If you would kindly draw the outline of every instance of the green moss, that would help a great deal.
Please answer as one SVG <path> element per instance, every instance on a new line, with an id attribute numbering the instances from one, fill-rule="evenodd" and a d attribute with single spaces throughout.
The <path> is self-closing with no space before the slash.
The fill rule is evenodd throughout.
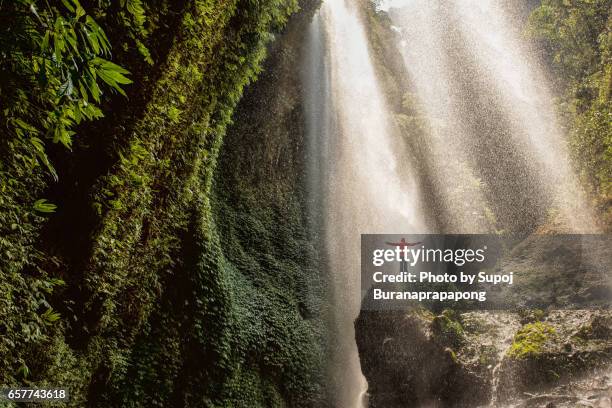
<path id="1" fill-rule="evenodd" d="M 458 363 L 459 361 L 457 356 L 455 352 L 450 348 L 446 348 L 445 351 L 449 356 L 452 362 L 454 363 Z"/>
<path id="2" fill-rule="evenodd" d="M 521 359 L 536 355 L 542 352 L 544 346 L 551 337 L 555 335 L 556 331 L 551 325 L 541 322 L 527 323 L 515 334 L 512 346 L 508 350 L 507 355 L 512 358 Z"/>
<path id="3" fill-rule="evenodd" d="M 495 346 L 491 345 L 479 345 L 478 355 L 479 363 L 483 366 L 487 366 L 491 365 L 495 363 L 497 359 L 497 350 Z"/>

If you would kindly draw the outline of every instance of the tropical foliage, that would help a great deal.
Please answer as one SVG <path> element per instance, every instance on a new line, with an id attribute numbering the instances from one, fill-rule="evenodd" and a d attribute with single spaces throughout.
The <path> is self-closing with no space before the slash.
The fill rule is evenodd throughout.
<path id="1" fill-rule="evenodd" d="M 538 40 L 555 75 L 558 89 L 562 91 L 560 97 L 560 108 L 565 117 L 567 126 L 570 132 L 572 149 L 576 165 L 581 170 L 583 178 L 590 186 L 604 208 L 608 208 L 612 193 L 612 109 L 610 95 L 612 88 L 612 18 L 610 2 L 605 0 L 543 0 L 541 4 L 531 15 L 527 32 L 533 38 Z"/>
<path id="2" fill-rule="evenodd" d="M 0 147 L 0 386 L 62 385 L 71 391 L 70 406 L 280 406 L 294 400 L 296 406 L 312 404 L 317 394 L 317 384 L 310 380 L 317 370 L 319 321 L 309 321 L 300 316 L 301 292 L 287 290 L 265 276 L 275 263 L 278 241 L 262 247 L 262 254 L 245 256 L 221 245 L 220 235 L 233 242 L 238 231 L 218 228 L 233 211 L 234 199 L 212 189 L 216 164 L 227 126 L 245 87 L 259 76 L 269 43 L 298 8 L 296 0 L 236 0 L 227 2 L 150 0 L 0 0 L 0 114 L 2 134 Z M 308 245 L 299 226 L 294 232 L 279 227 L 278 219 L 261 199 L 254 204 L 252 222 L 263 235 L 280 229 L 284 236 L 299 235 L 300 245 Z M 290 216 L 301 226 L 299 195 L 278 197 L 290 201 Z M 313 252 L 287 262 L 293 273 L 298 273 L 297 263 L 315 262 Z M 255 286 L 264 279 L 266 287 Z"/>
<path id="3" fill-rule="evenodd" d="M 132 82 L 126 76 L 129 72 L 108 59 L 111 55 L 111 45 L 104 31 L 76 0 L 63 0 L 60 5 L 52 6 L 47 2 L 36 2 L 29 0 L 17 0 L 13 2 L 4 2 L 0 8 L 0 19 L 5 27 L 12 27 L 0 37 L 2 52 L 0 62 L 1 100 L 2 109 L 0 119 L 5 126 L 6 138 L 11 139 L 11 148 L 21 153 L 21 160 L 29 164 L 33 172 L 37 165 L 44 165 L 56 180 L 57 174 L 45 151 L 45 143 L 61 143 L 67 148 L 71 147 L 76 125 L 84 121 L 100 118 L 104 115 L 98 106 L 105 88 L 124 94 L 123 86 Z"/>

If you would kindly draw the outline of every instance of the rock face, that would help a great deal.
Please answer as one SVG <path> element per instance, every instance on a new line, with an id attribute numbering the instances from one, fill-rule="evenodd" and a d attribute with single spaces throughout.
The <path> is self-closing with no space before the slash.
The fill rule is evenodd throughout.
<path id="1" fill-rule="evenodd" d="M 356 323 L 357 338 L 363 372 L 369 383 L 370 407 L 472 407 L 492 404 L 496 406 L 537 407 L 579 401 L 590 397 L 588 406 L 599 406 L 609 398 L 609 379 L 603 374 L 612 360 L 612 314 L 608 311 L 578 310 L 545 313 L 473 312 L 458 314 L 449 311 L 437 316 L 421 309 L 407 312 L 363 311 Z"/>
<path id="2" fill-rule="evenodd" d="M 373 312 L 362 313 L 356 323 L 357 343 L 360 350 L 362 369 L 369 383 L 370 407 L 396 407 L 419 406 L 441 401 L 459 406 L 473 406 L 489 398 L 489 380 L 470 365 L 459 359 L 455 351 L 463 342 L 463 329 L 447 316 L 435 316 L 427 312 L 419 311 L 405 313 Z M 470 389 L 469 394 L 463 391 Z"/>
<path id="3" fill-rule="evenodd" d="M 509 311 L 476 311 L 462 312 L 447 310 L 438 315 L 423 309 L 399 311 L 379 311 L 363 310 L 356 322 L 356 333 L 363 372 L 369 384 L 369 407 L 463 407 L 488 406 L 539 407 L 584 406 L 605 406 L 610 397 L 608 374 L 612 363 L 612 312 L 605 306 L 609 300 L 610 283 L 607 274 L 610 256 L 610 247 L 605 240 L 593 237 L 549 236 L 533 235 L 519 242 L 503 256 L 493 268 L 497 271 L 514 271 L 516 284 L 491 293 L 492 305 L 504 305 Z"/>
<path id="4" fill-rule="evenodd" d="M 517 243 L 498 263 L 495 269 L 499 271 L 510 271 L 514 273 L 515 283 L 511 286 L 497 287 L 498 291 L 490 293 L 491 302 L 499 304 L 502 308 L 515 307 L 534 309 L 607 308 L 612 297 L 612 282 L 609 278 L 609 266 L 612 261 L 612 241 L 609 235 L 547 235 L 533 234 Z"/>
<path id="5" fill-rule="evenodd" d="M 608 369 L 612 358 L 612 344 L 610 333 L 612 326 L 612 316 L 609 311 L 555 311 L 544 317 L 542 321 L 525 324 L 515 335 L 513 344 L 502 361 L 499 372 L 498 401 L 512 402 L 516 396 L 525 395 L 532 399 L 536 397 L 555 403 L 559 392 L 548 392 L 544 395 L 539 395 L 543 390 L 563 385 L 568 402 L 576 398 L 568 398 L 580 386 L 580 382 L 592 376 L 592 371 L 599 372 Z"/>

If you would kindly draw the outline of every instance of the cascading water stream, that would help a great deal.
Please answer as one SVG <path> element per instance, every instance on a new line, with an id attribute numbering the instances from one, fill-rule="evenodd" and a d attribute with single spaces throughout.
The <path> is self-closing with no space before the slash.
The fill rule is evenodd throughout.
<path id="1" fill-rule="evenodd" d="M 465 0 L 452 2 L 424 0 L 395 0 L 392 5 L 397 9 L 387 9 L 401 37 L 400 42 L 405 67 L 412 81 L 412 86 L 431 129 L 429 133 L 433 153 L 429 160 L 435 161 L 433 168 L 441 174 L 455 173 L 464 175 L 454 179 L 467 186 L 460 189 L 464 195 L 462 199 L 475 204 L 471 208 L 457 207 L 451 200 L 443 205 L 456 216 L 457 223 L 447 226 L 450 230 L 462 233 L 473 232 L 475 225 L 474 220 L 483 210 L 493 215 L 489 221 L 475 226 L 481 232 L 500 230 L 512 233 L 530 233 L 541 223 L 551 220 L 551 208 L 556 214 L 555 222 L 566 232 L 596 232 L 597 229 L 570 167 L 565 141 L 556 120 L 552 96 L 543 72 L 513 27 L 522 27 L 516 2 L 507 10 L 502 7 L 502 2 L 489 0 Z M 497 348 L 502 351 L 498 364 L 493 370 L 492 404 L 496 405 L 497 378 L 507 339 L 500 336 Z M 435 187 L 446 193 L 442 197 L 451 198 L 458 184 L 448 184 L 446 175 Z M 467 188 L 470 178 L 482 181 L 479 189 Z M 454 157 L 452 166 L 448 161 L 448 157 Z"/>
<path id="2" fill-rule="evenodd" d="M 410 18 L 410 22 L 399 25 L 394 19 L 394 27 L 401 37 L 399 44 L 411 84 L 415 114 L 425 123 L 423 132 L 416 138 L 409 140 L 411 144 L 426 145 L 428 156 L 418 158 L 428 165 L 427 174 L 433 181 L 437 199 L 443 203 L 436 203 L 438 213 L 442 211 L 452 215 L 442 225 L 441 232 L 473 233 L 489 232 L 492 228 L 492 220 L 486 218 L 487 204 L 480 187 L 481 181 L 476 175 L 472 164 L 468 159 L 471 153 L 469 147 L 460 142 L 469 131 L 463 127 L 460 115 L 454 105 L 453 76 L 447 67 L 456 63 L 448 53 L 450 44 L 445 41 L 449 28 L 444 17 L 434 5 L 434 2 L 413 2 L 413 7 L 405 9 L 405 17 L 402 13 L 399 18 Z M 440 217 L 439 213 L 433 216 Z"/>
<path id="3" fill-rule="evenodd" d="M 360 309 L 359 265 L 360 233 L 464 233 L 509 232 L 527 234 L 556 215 L 554 222 L 568 232 L 593 232 L 597 230 L 571 169 L 562 133 L 556 122 L 551 93 L 541 70 L 513 28 L 516 18 L 492 0 L 469 0 L 453 2 L 437 0 L 392 0 L 378 5 L 389 13 L 398 35 L 398 42 L 414 98 L 414 110 L 425 125 L 420 133 L 407 141 L 400 138 L 378 81 L 366 32 L 357 5 L 348 0 L 326 0 L 314 18 L 308 36 L 308 52 L 303 79 L 305 84 L 310 188 L 313 200 L 322 203 L 312 208 L 323 208 L 322 215 L 317 215 L 324 231 L 329 268 L 332 272 L 335 346 L 331 366 L 331 393 L 338 408 L 362 408 L 367 385 L 361 371 L 352 325 Z M 413 159 L 405 153 L 415 143 L 425 144 L 428 156 L 416 158 L 427 163 L 421 169 L 433 183 L 437 202 L 431 204 L 436 211 L 451 215 L 435 224 L 427 224 L 422 203 L 429 199 L 419 183 L 419 173 L 408 173 L 404 164 Z"/>
<path id="4" fill-rule="evenodd" d="M 423 159 L 433 162 L 432 168 L 437 176 L 437 187 L 447 201 L 443 204 L 455 217 L 445 230 L 456 232 L 492 232 L 493 228 L 510 232 L 529 233 L 537 223 L 544 221 L 554 211 L 565 232 L 597 232 L 590 211 L 583 198 L 576 179 L 571 170 L 563 136 L 555 116 L 553 98 L 541 69 L 513 27 L 521 27 L 517 2 L 511 4 L 513 15 L 502 7 L 503 2 L 488 0 L 449 1 L 431 0 L 393 0 L 382 3 L 380 7 L 387 10 L 401 38 L 400 48 L 417 102 L 422 108 L 425 121 L 429 127 L 426 137 L 418 142 L 431 144 L 431 156 Z M 473 206 L 457 206 L 457 202 L 471 202 Z M 483 223 L 483 212 L 493 215 Z M 479 188 L 471 188 L 473 179 Z"/>
<path id="5" fill-rule="evenodd" d="M 577 180 L 570 167 L 567 146 L 556 117 L 553 104 L 554 99 L 543 71 L 525 44 L 521 43 L 517 28 L 522 26 L 516 10 L 505 10 L 500 3 L 489 0 L 468 0 L 456 2 L 457 21 L 461 23 L 461 27 L 467 47 L 471 49 L 482 72 L 489 78 L 491 89 L 508 118 L 511 130 L 511 135 L 517 145 L 523 146 L 522 154 L 537 163 L 537 185 L 551 195 L 553 205 L 559 212 L 568 232 L 598 232 L 590 209 L 586 204 Z"/>
<path id="6" fill-rule="evenodd" d="M 359 312 L 361 300 L 359 283 L 360 233 L 387 233 L 423 230 L 418 213 L 416 185 L 410 175 L 401 174 L 396 155 L 402 146 L 393 139 L 392 122 L 377 80 L 369 51 L 365 31 L 357 11 L 350 3 L 342 0 L 325 1 L 312 23 L 309 35 L 309 73 L 305 74 L 308 92 L 308 129 L 312 130 L 311 141 L 319 141 L 319 160 L 324 159 L 326 190 L 324 201 L 326 241 L 330 269 L 333 275 L 335 320 L 334 335 L 336 343 L 331 367 L 332 393 L 336 407 L 349 408 L 362 407 L 367 385 L 361 371 L 355 340 L 353 323 Z M 325 135 L 325 140 L 320 140 L 320 135 Z M 329 107 L 322 112 L 321 106 Z"/>

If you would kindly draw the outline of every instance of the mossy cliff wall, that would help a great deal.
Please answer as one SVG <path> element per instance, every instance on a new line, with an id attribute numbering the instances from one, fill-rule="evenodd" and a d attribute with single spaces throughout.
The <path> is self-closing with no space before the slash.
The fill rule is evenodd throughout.
<path id="1" fill-rule="evenodd" d="M 111 42 L 121 44 L 114 59 L 133 73 L 134 84 L 127 89 L 129 101 L 118 95 L 102 106 L 106 118 L 78 128 L 79 138 L 71 151 L 50 146 L 49 155 L 58 168 L 59 183 L 46 178 L 42 170 L 24 168 L 12 143 L 2 144 L 2 183 L 0 208 L 0 385 L 61 386 L 71 390 L 70 406 L 175 406 L 240 407 L 321 406 L 322 326 L 319 312 L 322 293 L 317 251 L 307 233 L 300 157 L 299 92 L 295 80 L 278 92 L 279 80 L 298 59 L 294 46 L 316 3 L 305 1 L 299 14 L 296 0 L 223 1 L 152 2 L 149 17 L 154 23 L 145 41 L 155 64 L 144 62 L 125 39 L 131 36 L 112 9 L 98 9 L 97 20 L 106 26 Z M 288 33 L 279 35 L 261 85 L 251 86 L 234 119 L 236 124 L 224 135 L 244 88 L 258 76 L 273 32 L 279 32 L 291 15 Z M 32 207 L 42 197 L 58 205 L 55 213 L 41 214 Z"/>
<path id="2" fill-rule="evenodd" d="M 314 239 L 316 232 L 309 229 L 306 186 L 302 100 L 298 69 L 303 41 L 311 13 L 304 13 L 295 18 L 283 37 L 273 44 L 269 59 L 256 85 L 248 89 L 234 116 L 235 125 L 230 127 L 224 140 L 214 185 L 215 197 L 213 207 L 229 281 L 233 287 L 237 325 L 245 358 L 255 363 L 256 372 L 263 373 L 287 395 L 291 395 L 290 406 L 312 405 L 309 395 L 320 395 L 324 359 L 321 345 L 325 343 L 322 320 L 325 276 L 321 272 L 317 243 Z M 322 407 L 324 401 L 317 401 L 313 406 Z"/>

